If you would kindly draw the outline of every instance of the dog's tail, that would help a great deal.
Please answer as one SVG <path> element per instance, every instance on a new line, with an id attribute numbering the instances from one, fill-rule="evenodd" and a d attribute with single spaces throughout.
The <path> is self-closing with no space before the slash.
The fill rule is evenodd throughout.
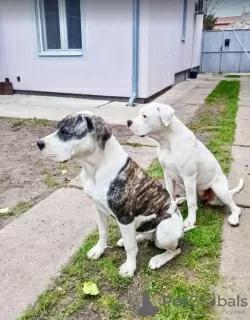
<path id="1" fill-rule="evenodd" d="M 196 228 L 196 226 L 193 226 L 189 227 L 184 227 L 184 233 L 188 232 Z"/>
<path id="2" fill-rule="evenodd" d="M 244 185 L 243 179 L 241 178 L 237 187 L 229 191 L 230 193 L 230 194 L 234 195 L 236 193 L 240 192 Z"/>

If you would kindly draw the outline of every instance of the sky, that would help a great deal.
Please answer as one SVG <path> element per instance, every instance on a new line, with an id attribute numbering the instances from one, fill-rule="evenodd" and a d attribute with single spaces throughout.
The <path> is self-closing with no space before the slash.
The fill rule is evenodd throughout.
<path id="1" fill-rule="evenodd" d="M 250 11 L 250 0 L 219 0 L 218 4 L 215 7 L 214 11 L 216 16 L 219 17 L 235 16 L 239 16 L 243 14 L 243 11 L 248 12 L 246 11 Z M 212 0 L 213 4 L 214 4 L 218 1 L 216 0 Z M 211 3 L 211 7 L 213 6 Z"/>

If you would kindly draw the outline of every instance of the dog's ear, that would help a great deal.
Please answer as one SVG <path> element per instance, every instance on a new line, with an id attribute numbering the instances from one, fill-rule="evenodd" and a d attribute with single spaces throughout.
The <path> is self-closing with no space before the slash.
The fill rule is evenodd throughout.
<path id="1" fill-rule="evenodd" d="M 112 135 L 112 131 L 110 127 L 101 117 L 97 116 L 93 116 L 91 120 L 92 120 L 92 123 L 96 139 L 96 140 L 98 144 L 101 149 L 104 149 L 106 142 L 110 139 Z"/>
<path id="2" fill-rule="evenodd" d="M 157 105 L 157 110 L 159 111 L 160 117 L 164 125 L 167 126 L 169 125 L 172 118 L 175 112 L 175 111 L 171 106 L 160 103 L 158 104 Z"/>

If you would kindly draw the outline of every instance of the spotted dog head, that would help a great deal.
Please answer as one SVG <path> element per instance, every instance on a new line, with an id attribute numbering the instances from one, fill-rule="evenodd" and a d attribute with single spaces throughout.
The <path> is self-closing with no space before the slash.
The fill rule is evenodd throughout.
<path id="1" fill-rule="evenodd" d="M 127 121 L 128 126 L 133 133 L 139 136 L 143 136 L 157 133 L 161 132 L 163 128 L 169 126 L 169 125 L 174 114 L 174 109 L 170 106 L 161 103 L 153 102 L 145 106 L 140 109 L 137 117 L 132 120 Z"/>
<path id="2" fill-rule="evenodd" d="M 111 128 L 109 126 L 101 117 L 97 116 L 90 112 L 82 112 L 76 114 L 70 115 L 66 117 L 58 123 L 57 128 L 55 132 L 43 138 L 37 142 L 38 147 L 46 157 L 57 162 L 62 162 L 74 158 L 78 158 L 90 155 L 94 152 L 96 148 L 105 149 L 105 144 L 112 134 Z"/>

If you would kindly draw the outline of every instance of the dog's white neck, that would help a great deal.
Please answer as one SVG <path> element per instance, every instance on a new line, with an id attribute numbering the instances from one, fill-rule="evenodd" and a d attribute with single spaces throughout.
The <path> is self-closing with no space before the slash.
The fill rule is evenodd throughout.
<path id="1" fill-rule="evenodd" d="M 149 138 L 150 137 L 156 140 L 160 146 L 171 145 L 175 137 L 184 134 L 186 134 L 191 131 L 175 116 L 173 116 L 169 125 L 167 126 L 162 126 L 160 132 L 149 134 Z"/>
<path id="2" fill-rule="evenodd" d="M 77 163 L 81 165 L 85 172 L 88 178 L 96 182 L 102 180 L 102 178 L 107 177 L 107 174 L 111 174 L 114 172 L 118 172 L 123 165 L 126 161 L 128 155 L 118 142 L 112 134 L 110 139 L 106 142 L 104 150 L 98 147 L 96 147 L 95 151 L 90 155 L 75 159 Z"/>

